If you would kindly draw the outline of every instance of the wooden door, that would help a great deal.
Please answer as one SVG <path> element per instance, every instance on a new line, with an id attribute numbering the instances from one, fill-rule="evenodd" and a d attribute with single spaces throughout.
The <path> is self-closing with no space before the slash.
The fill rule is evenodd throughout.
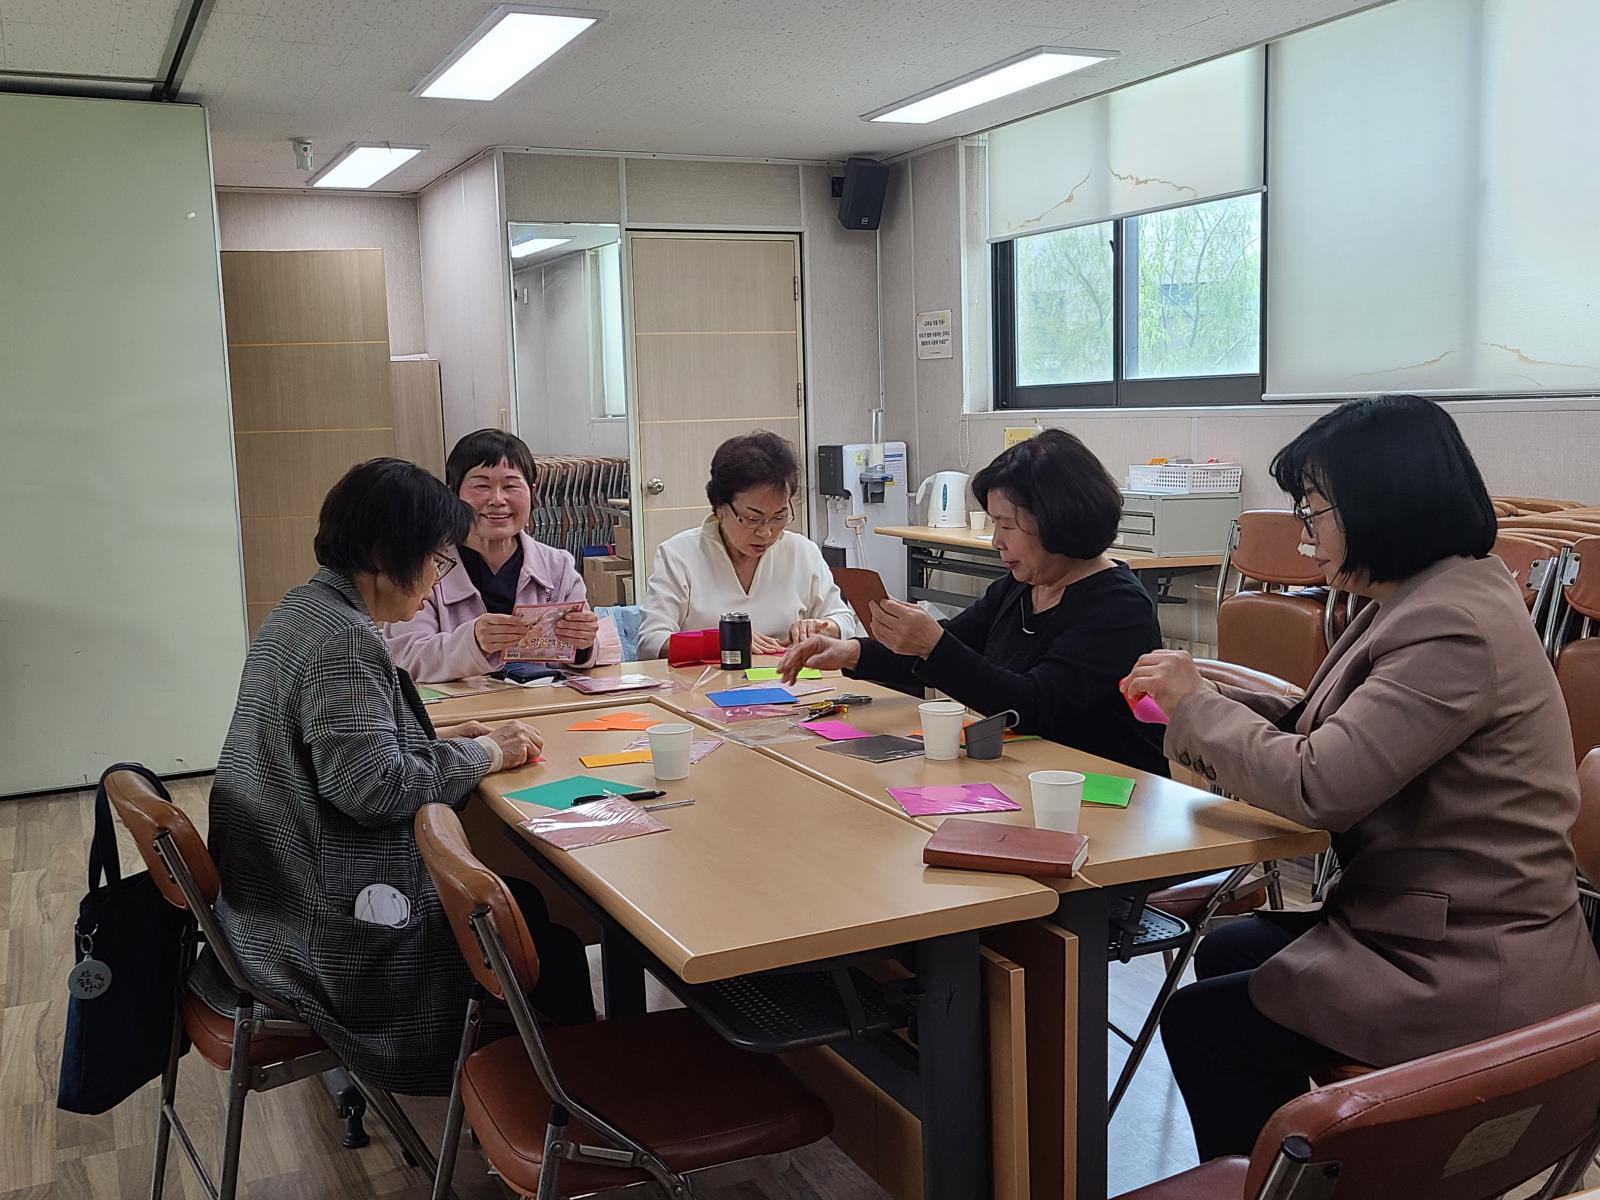
<path id="1" fill-rule="evenodd" d="M 251 635 L 286 591 L 306 581 L 316 568 L 313 546 L 317 515 L 327 490 L 356 462 L 396 453 L 383 257 L 380 249 L 312 251 L 224 251 L 221 257 L 248 620 Z"/>
<path id="2" fill-rule="evenodd" d="M 805 471 L 805 419 L 798 238 L 794 235 L 633 233 L 628 235 L 634 399 L 629 411 L 635 437 L 636 560 L 647 577 L 657 544 L 679 531 L 698 525 L 709 512 L 704 489 L 713 452 L 727 437 L 765 428 L 790 440 Z M 795 530 L 806 532 L 803 479 Z"/>

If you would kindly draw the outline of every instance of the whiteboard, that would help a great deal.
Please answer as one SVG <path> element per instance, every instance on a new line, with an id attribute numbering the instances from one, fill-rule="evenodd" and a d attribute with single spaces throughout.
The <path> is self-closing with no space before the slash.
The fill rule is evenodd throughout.
<path id="1" fill-rule="evenodd" d="M 137 760 L 164 774 L 213 769 L 234 703 L 247 639 L 208 131 L 204 110 L 194 106 L 0 94 L 0 796 L 83 785 L 116 760 Z"/>

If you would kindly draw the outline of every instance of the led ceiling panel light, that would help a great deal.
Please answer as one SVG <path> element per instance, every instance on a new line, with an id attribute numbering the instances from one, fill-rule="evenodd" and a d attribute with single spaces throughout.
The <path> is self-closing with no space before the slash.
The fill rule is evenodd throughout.
<path id="1" fill-rule="evenodd" d="M 501 5 L 423 82 L 416 93 L 421 97 L 492 101 L 595 24 L 605 14 L 580 10 Z"/>
<path id="2" fill-rule="evenodd" d="M 877 122 L 927 124 L 1116 57 L 1116 51 L 1050 47 L 1037 47 L 1005 61 L 863 116 L 865 120 Z"/>

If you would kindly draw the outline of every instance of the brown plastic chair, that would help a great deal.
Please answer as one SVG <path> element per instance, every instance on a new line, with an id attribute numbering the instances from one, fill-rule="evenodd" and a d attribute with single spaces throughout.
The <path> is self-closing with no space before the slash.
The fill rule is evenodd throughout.
<path id="1" fill-rule="evenodd" d="M 1326 586 L 1321 569 L 1297 549 L 1305 539 L 1304 527 L 1292 511 L 1254 510 L 1242 513 L 1234 525 L 1219 576 L 1217 634 L 1218 658 L 1278 676 L 1302 687 L 1308 685 L 1349 616 L 1349 609 Z M 1239 573 L 1241 589 L 1229 595 L 1229 582 L 1233 572 Z M 1245 580 L 1260 584 L 1259 590 L 1242 590 Z"/>
<path id="2" fill-rule="evenodd" d="M 1313 1091 L 1279 1108 L 1260 1135 L 1250 1156 L 1218 1159 L 1164 1181 L 1123 1195 L 1119 1200 L 1491 1200 L 1555 1167 L 1539 1198 L 1563 1195 L 1580 1182 L 1600 1135 L 1600 1004 L 1594 1004 L 1523 1029 Z"/>
<path id="3" fill-rule="evenodd" d="M 888 595 L 880 575 L 871 569 L 846 567 L 832 567 L 832 575 L 844 598 L 851 606 L 868 637 L 872 637 L 872 622 L 871 607 L 872 603 L 886 599 Z"/>
<path id="4" fill-rule="evenodd" d="M 1553 653 L 1556 675 L 1566 702 L 1576 759 L 1581 762 L 1589 751 L 1600 745 L 1600 637 L 1596 637 L 1595 621 L 1600 617 L 1600 538 L 1585 538 L 1575 543 L 1557 565 L 1565 578 L 1570 580 L 1562 588 L 1547 628 L 1546 645 Z M 1580 618 L 1575 640 L 1568 640 L 1574 616 Z"/>
<path id="5" fill-rule="evenodd" d="M 1495 503 L 1508 505 L 1521 513 L 1536 514 L 1541 513 L 1560 512 L 1585 507 L 1579 501 L 1529 497 L 1497 496 L 1490 499 Z"/>
<path id="6" fill-rule="evenodd" d="M 1522 591 L 1524 601 L 1530 612 L 1536 614 L 1542 597 L 1548 593 L 1554 577 L 1553 573 L 1546 573 L 1542 587 L 1533 585 L 1532 578 L 1535 564 L 1559 557 L 1559 545 L 1533 536 L 1524 537 L 1518 532 L 1503 532 L 1495 541 L 1491 552 L 1505 564 Z"/>
<path id="7" fill-rule="evenodd" d="M 162 1080 L 151 1197 L 161 1200 L 171 1134 L 174 1130 L 206 1194 L 216 1200 L 231 1200 L 236 1195 L 246 1098 L 253 1092 L 262 1092 L 342 1066 L 338 1057 L 306 1025 L 288 1015 L 287 1007 L 249 985 L 212 908 L 221 886 L 213 858 L 187 815 L 159 795 L 146 778 L 132 770 L 110 772 L 105 781 L 108 799 L 132 837 L 158 891 L 173 905 L 190 913 L 194 921 L 184 947 L 185 983 L 176 1005 L 168 1062 Z M 175 1108 L 177 1072 L 185 1035 L 204 1060 L 230 1076 L 220 1172 L 214 1184 Z M 432 1166 L 432 1155 L 388 1093 L 368 1086 L 351 1072 L 351 1079 L 406 1152 L 419 1164 Z M 208 952 L 196 958 L 201 943 Z"/>
<path id="8" fill-rule="evenodd" d="M 738 1160 L 792 1150 L 828 1135 L 832 1114 L 778 1059 L 734 1049 L 688 1010 L 678 1010 L 542 1030 L 526 997 L 538 978 L 539 962 L 527 926 L 503 881 L 474 857 L 455 812 L 433 803 L 419 810 L 414 825 L 417 842 L 458 944 L 478 985 L 469 1001 L 434 1190 L 435 1200 L 447 1194 L 465 1113 L 489 1163 L 520 1195 L 548 1200 L 653 1180 L 673 1200 L 692 1196 L 686 1173 Z M 481 1006 L 490 995 L 507 1004 L 519 1035 L 477 1046 Z"/>
<path id="9" fill-rule="evenodd" d="M 1570 835 L 1577 863 L 1580 906 L 1593 940 L 1600 929 L 1600 750 L 1590 750 L 1579 764 L 1578 775 L 1580 794 L 1579 814 Z"/>

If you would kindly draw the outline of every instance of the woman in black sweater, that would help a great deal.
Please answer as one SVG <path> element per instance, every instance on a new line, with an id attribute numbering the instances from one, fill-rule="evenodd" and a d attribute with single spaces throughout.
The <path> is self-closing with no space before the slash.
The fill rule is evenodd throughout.
<path id="1" fill-rule="evenodd" d="M 1130 570 L 1104 553 L 1115 537 L 1122 502 L 1117 485 L 1096 457 L 1072 434 L 1052 428 L 1004 452 L 973 479 L 972 491 L 994 522 L 993 546 L 1009 572 L 963 613 L 940 622 L 919 608 L 890 598 L 873 606 L 873 639 L 808 638 L 787 651 L 779 670 L 791 683 L 803 666 L 838 670 L 916 695 L 931 686 L 984 715 L 1013 708 L 1020 716 L 1019 729 L 1146 771 L 1167 775 L 1160 728 L 1136 722 L 1117 686 L 1141 655 L 1162 646 L 1154 602 Z"/>

